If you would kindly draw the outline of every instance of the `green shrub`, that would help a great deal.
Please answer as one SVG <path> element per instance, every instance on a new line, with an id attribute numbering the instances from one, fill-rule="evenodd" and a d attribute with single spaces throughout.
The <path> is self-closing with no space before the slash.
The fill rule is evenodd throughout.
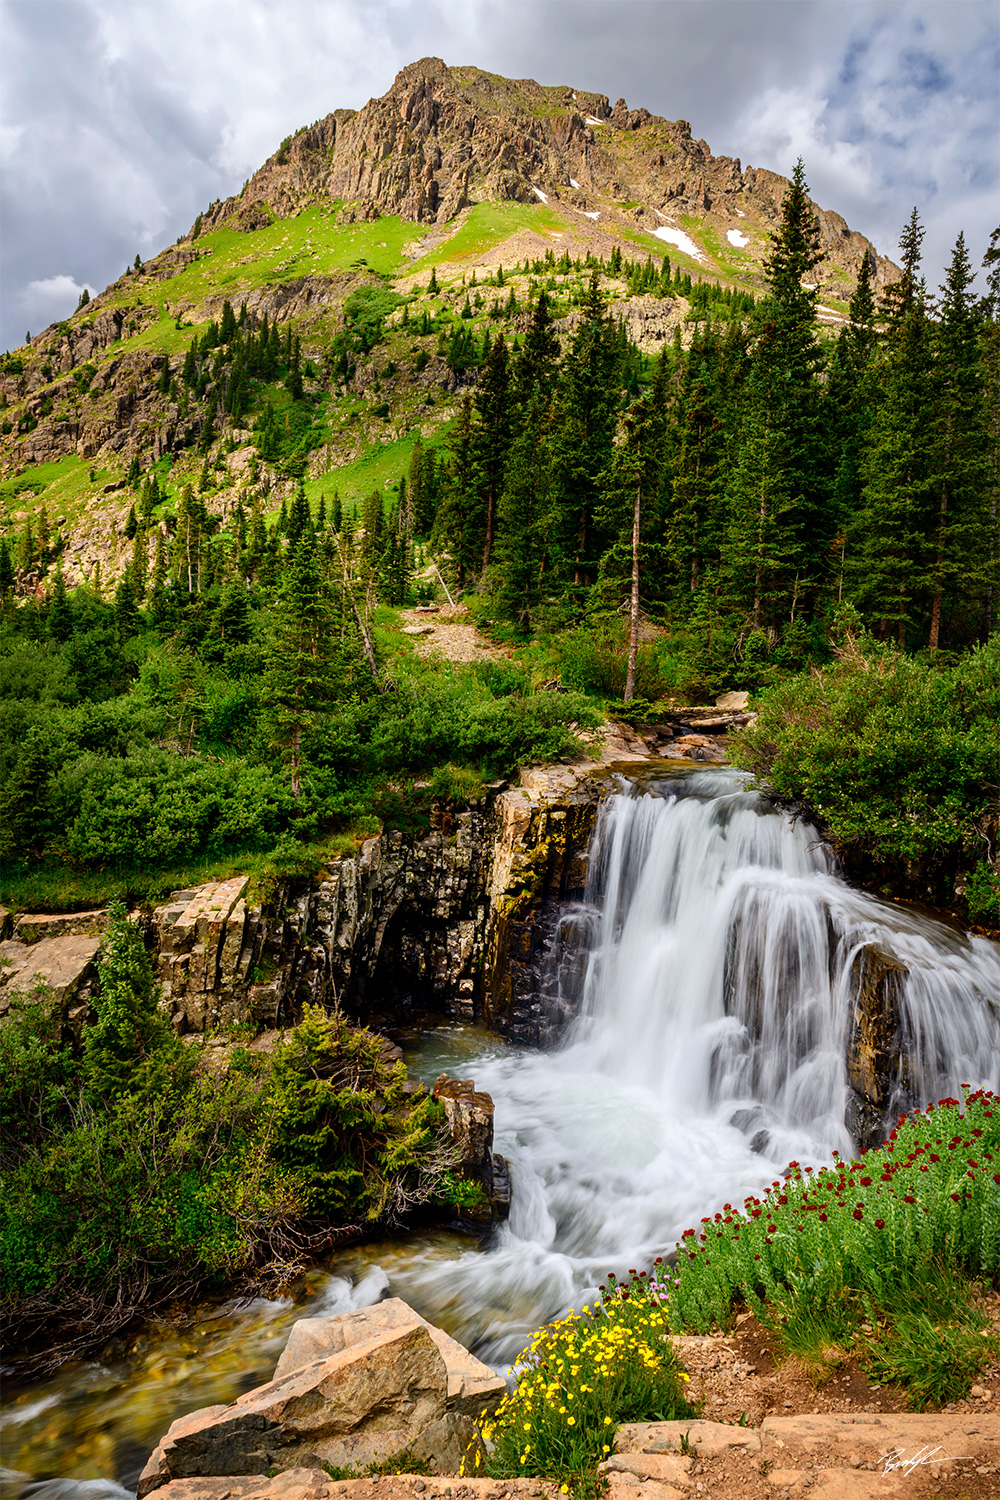
<path id="1" fill-rule="evenodd" d="M 848 638 L 831 667 L 790 678 L 762 694 L 756 724 L 732 736 L 730 754 L 735 763 L 763 777 L 778 794 L 816 811 L 835 846 L 865 846 L 879 856 L 912 859 L 939 857 L 949 849 L 981 856 L 985 826 L 996 819 L 998 796 L 998 726 L 1000 722 L 1000 635 L 950 665 L 909 657 L 864 635 Z"/>
<path id="2" fill-rule="evenodd" d="M 901 1120 L 883 1147 L 816 1173 L 791 1162 L 785 1182 L 776 1182 L 762 1199 L 746 1198 L 742 1211 L 730 1205 L 686 1232 L 681 1241 L 677 1283 L 669 1298 L 672 1325 L 699 1333 L 728 1322 L 735 1304 L 741 1302 L 777 1329 L 793 1352 L 850 1342 L 866 1324 L 881 1331 L 872 1346 L 860 1350 L 874 1368 L 906 1382 L 914 1404 L 948 1400 L 972 1368 L 970 1350 L 978 1348 L 980 1363 L 995 1346 L 980 1336 L 982 1319 L 976 1314 L 969 1279 L 1000 1274 L 1000 1099 L 981 1089 L 960 1102 L 949 1098 Z M 640 1277 L 632 1295 L 644 1295 Z"/>
<path id="3" fill-rule="evenodd" d="M 291 1171 L 305 1209 L 344 1223 L 384 1221 L 398 1224 L 408 1209 L 435 1195 L 434 1175 L 453 1165 L 441 1133 L 444 1112 L 426 1093 L 415 1100 L 405 1092 L 407 1078 L 404 1064 L 385 1060 L 382 1039 L 369 1031 L 350 1028 L 339 1014 L 328 1015 L 320 1006 L 307 1006 L 301 1024 L 283 1041 L 274 1058 L 274 1151 L 276 1159 Z"/>
<path id="4" fill-rule="evenodd" d="M 454 1177 L 456 1157 L 440 1108 L 425 1091 L 408 1092 L 405 1066 L 385 1060 L 380 1039 L 314 1007 L 285 1039 L 272 1061 L 236 1048 L 227 1072 L 201 1068 L 199 1046 L 184 1046 L 171 1032 L 138 930 L 117 904 L 105 940 L 95 1018 L 76 1049 L 62 1039 L 57 1007 L 44 998 L 18 1008 L 0 1030 L 0 1154 L 5 1190 L 0 1210 L 0 1301 L 11 1345 L 28 1345 L 42 1336 L 64 1352 L 103 1340 L 130 1318 L 213 1283 L 278 1284 L 296 1270 L 301 1251 L 366 1226 L 397 1225 L 422 1204 L 449 1204 L 462 1198 L 466 1185 Z"/>
<path id="5" fill-rule="evenodd" d="M 617 1297 L 613 1292 L 592 1309 L 586 1307 L 538 1330 L 518 1362 L 519 1373 L 514 1391 L 503 1399 L 494 1417 L 481 1419 L 479 1439 L 463 1463 L 463 1473 L 482 1472 L 499 1479 L 541 1477 L 555 1479 L 578 1495 L 600 1492 L 596 1467 L 610 1452 L 616 1425 L 622 1421 L 673 1420 L 696 1415 L 682 1394 L 686 1376 L 679 1371 L 662 1310 L 651 1301 Z"/>

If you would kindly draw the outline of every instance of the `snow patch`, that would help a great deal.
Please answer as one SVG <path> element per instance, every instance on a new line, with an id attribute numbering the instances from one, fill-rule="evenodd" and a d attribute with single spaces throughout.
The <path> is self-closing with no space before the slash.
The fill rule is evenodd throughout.
<path id="1" fill-rule="evenodd" d="M 741 217 L 746 217 L 746 213 L 740 209 L 736 209 L 736 216 Z"/>
<path id="2" fill-rule="evenodd" d="M 598 211 L 583 211 L 583 215 L 595 221 L 601 216 Z"/>
<path id="3" fill-rule="evenodd" d="M 570 185 L 574 188 L 578 190 L 580 186 L 579 182 L 572 178 L 569 178 Z"/>
<path id="4" fill-rule="evenodd" d="M 542 203 L 547 204 L 548 200 L 548 196 L 543 191 L 533 185 L 532 190 L 540 200 Z"/>
<path id="5" fill-rule="evenodd" d="M 738 229 L 731 229 L 727 231 L 727 238 L 730 244 L 737 248 L 741 248 L 749 244 L 749 238 Z"/>
<path id="6" fill-rule="evenodd" d="M 687 234 L 678 229 L 662 226 L 650 232 L 656 237 L 674 246 L 698 261 L 702 262 L 706 259 L 703 252 Z"/>
<path id="7" fill-rule="evenodd" d="M 589 116 L 585 117 L 585 122 L 591 125 L 600 125 L 604 122 L 594 117 Z"/>

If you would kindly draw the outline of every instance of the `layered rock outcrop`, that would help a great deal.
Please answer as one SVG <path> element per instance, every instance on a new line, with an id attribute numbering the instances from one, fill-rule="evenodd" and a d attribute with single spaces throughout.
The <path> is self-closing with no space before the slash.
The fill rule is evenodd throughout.
<path id="1" fill-rule="evenodd" d="M 347 200 L 352 219 L 394 214 L 419 223 L 444 224 L 471 203 L 494 200 L 536 203 L 541 195 L 585 212 L 593 194 L 633 208 L 637 201 L 676 214 L 751 215 L 776 225 L 789 180 L 764 168 L 742 168 L 739 159 L 713 156 L 705 141 L 694 138 L 687 120 L 670 121 L 600 94 L 503 78 L 473 67 L 450 68 L 432 56 L 403 68 L 386 94 L 370 101 L 359 111 L 338 110 L 284 142 L 237 196 L 214 205 L 202 222 L 250 229 L 273 214 L 283 218 L 311 201 Z M 879 287 L 896 278 L 897 269 L 836 213 L 818 209 L 824 251 L 830 263 L 854 278 L 867 256 Z"/>

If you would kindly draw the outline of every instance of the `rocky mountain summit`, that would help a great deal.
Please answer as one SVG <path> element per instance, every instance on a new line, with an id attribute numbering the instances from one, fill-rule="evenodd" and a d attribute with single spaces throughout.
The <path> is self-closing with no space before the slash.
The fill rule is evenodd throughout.
<path id="1" fill-rule="evenodd" d="M 676 228 L 686 216 L 704 220 L 736 249 L 747 249 L 752 237 L 732 225 L 749 218 L 767 229 L 776 225 L 789 180 L 764 168 L 742 167 L 739 159 L 713 155 L 705 141 L 694 139 L 689 121 L 667 119 L 600 94 L 504 78 L 473 67 L 448 68 L 439 58 L 425 58 L 402 69 L 387 93 L 356 111 L 338 109 L 283 143 L 237 196 L 214 205 L 203 221 L 207 227 L 229 224 L 249 231 L 322 200 L 343 199 L 348 220 L 395 213 L 414 222 L 443 226 L 472 204 L 488 201 L 541 202 L 562 209 L 579 230 L 581 217 L 623 219 L 683 250 L 687 236 Z M 816 208 L 827 262 L 855 279 L 864 256 L 869 256 L 878 286 L 894 279 L 897 269 L 836 212 Z"/>

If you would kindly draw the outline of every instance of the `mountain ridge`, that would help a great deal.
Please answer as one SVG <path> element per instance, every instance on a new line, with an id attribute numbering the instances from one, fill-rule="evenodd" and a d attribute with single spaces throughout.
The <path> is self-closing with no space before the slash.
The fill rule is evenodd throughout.
<path id="1" fill-rule="evenodd" d="M 760 228 L 776 228 L 789 179 L 760 166 L 743 168 L 739 159 L 713 155 L 704 139 L 695 140 L 687 120 L 670 121 L 643 108 L 629 110 L 624 98 L 611 105 L 607 95 L 501 77 L 473 67 L 449 68 L 440 58 L 424 58 L 402 69 L 387 92 L 356 110 L 337 110 L 285 140 L 237 194 L 216 204 L 202 218 L 202 228 L 226 225 L 250 230 L 324 198 L 344 200 L 347 220 L 395 213 L 418 224 L 446 225 L 463 209 L 484 201 L 545 202 L 588 217 L 609 215 L 671 243 L 657 219 L 676 224 L 683 216 L 706 216 L 732 226 L 725 234 L 741 236 L 738 220 L 762 221 Z M 897 278 L 898 268 L 836 212 L 814 204 L 826 263 L 854 281 L 866 255 L 878 289 Z"/>

